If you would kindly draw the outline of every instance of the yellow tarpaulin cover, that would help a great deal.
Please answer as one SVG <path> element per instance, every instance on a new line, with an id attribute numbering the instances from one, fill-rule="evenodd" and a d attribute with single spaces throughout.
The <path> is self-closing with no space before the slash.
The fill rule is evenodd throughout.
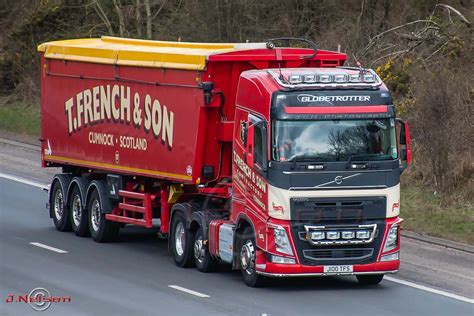
<path id="1" fill-rule="evenodd" d="M 45 58 L 107 64 L 148 67 L 167 68 L 191 70 L 202 70 L 206 67 L 207 56 L 235 51 L 261 48 L 265 48 L 265 43 L 197 43 L 143 40 L 109 37 L 105 36 L 100 38 L 77 39 L 56 41 L 44 43 L 38 46 L 38 51 L 44 52 Z"/>

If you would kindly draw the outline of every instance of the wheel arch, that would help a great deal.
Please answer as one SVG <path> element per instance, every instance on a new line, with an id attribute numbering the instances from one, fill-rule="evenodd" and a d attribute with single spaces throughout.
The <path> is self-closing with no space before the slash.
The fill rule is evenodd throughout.
<path id="1" fill-rule="evenodd" d="M 82 201 L 82 208 L 85 209 L 86 207 L 86 202 L 88 197 L 87 193 L 88 193 L 89 180 L 85 177 L 74 177 L 70 182 L 68 186 L 68 190 L 67 195 L 68 204 L 69 206 L 69 201 L 71 197 L 72 191 L 74 186 L 78 186 Z"/>
<path id="2" fill-rule="evenodd" d="M 106 182 L 103 180 L 92 180 L 88 186 L 86 196 L 86 204 L 87 206 L 91 195 L 94 190 L 98 190 L 99 200 L 100 202 L 102 207 L 101 208 L 101 212 L 106 214 L 111 213 L 112 209 L 112 207 L 111 202 L 109 198 L 107 198 L 107 189 Z"/>

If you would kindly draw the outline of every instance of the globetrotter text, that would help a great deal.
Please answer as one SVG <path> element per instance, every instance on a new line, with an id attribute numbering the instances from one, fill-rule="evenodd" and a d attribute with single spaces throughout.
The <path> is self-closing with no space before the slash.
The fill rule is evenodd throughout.
<path id="1" fill-rule="evenodd" d="M 164 144 L 166 142 L 171 149 L 173 142 L 174 112 L 170 111 L 166 105 L 162 105 L 157 99 L 153 99 L 149 94 L 141 95 L 137 92 L 132 92 L 130 87 L 121 85 L 101 85 L 79 92 L 65 102 L 65 113 L 67 117 L 69 135 L 78 131 L 83 127 L 91 126 L 97 124 L 111 121 L 118 124 L 127 124 L 132 123 L 135 128 L 139 129 L 143 128 L 146 133 L 151 132 L 156 139 L 161 138 Z"/>

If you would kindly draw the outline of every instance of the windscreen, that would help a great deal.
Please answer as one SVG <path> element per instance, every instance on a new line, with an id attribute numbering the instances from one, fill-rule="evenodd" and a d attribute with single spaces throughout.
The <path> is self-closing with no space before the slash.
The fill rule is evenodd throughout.
<path id="1" fill-rule="evenodd" d="M 332 120 L 310 121 L 292 121 L 274 120 L 272 124 L 272 160 L 277 161 L 336 161 L 349 160 L 353 161 L 362 160 L 388 160 L 397 158 L 397 150 L 395 124 L 393 117 L 383 119 Z"/>

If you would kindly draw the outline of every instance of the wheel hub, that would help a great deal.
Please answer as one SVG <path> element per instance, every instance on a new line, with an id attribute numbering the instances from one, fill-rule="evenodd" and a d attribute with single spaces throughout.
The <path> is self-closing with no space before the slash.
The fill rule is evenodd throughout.
<path id="1" fill-rule="evenodd" d="M 55 196 L 54 203 L 54 212 L 57 220 L 61 220 L 63 216 L 64 212 L 64 204 L 62 191 L 57 191 Z"/>
<path id="2" fill-rule="evenodd" d="M 185 245 L 186 239 L 184 227 L 182 223 L 180 222 L 179 222 L 176 227 L 175 232 L 175 247 L 176 253 L 180 256 L 182 256 L 184 252 Z"/>
<path id="3" fill-rule="evenodd" d="M 92 228 L 95 230 L 93 231 L 97 231 L 99 230 L 101 217 L 100 210 L 100 202 L 97 200 L 95 200 L 92 205 L 91 212 L 91 220 Z"/>
<path id="4" fill-rule="evenodd" d="M 255 262 L 255 252 L 254 247 L 251 241 L 249 240 L 242 246 L 240 258 L 242 268 L 249 274 L 253 273 Z"/>
<path id="5" fill-rule="evenodd" d="M 194 248 L 194 255 L 197 261 L 202 262 L 204 258 L 205 252 L 203 245 L 202 237 L 200 237 L 195 241 Z"/>
<path id="6" fill-rule="evenodd" d="M 81 221 L 82 215 L 82 205 L 81 200 L 79 195 L 75 195 L 77 196 L 74 196 L 72 204 L 72 211 L 73 219 L 75 226 L 79 226 Z"/>

